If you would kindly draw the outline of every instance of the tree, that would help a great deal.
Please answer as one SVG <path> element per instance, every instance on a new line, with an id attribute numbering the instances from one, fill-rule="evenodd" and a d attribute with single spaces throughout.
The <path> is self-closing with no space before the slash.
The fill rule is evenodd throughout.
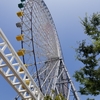
<path id="1" fill-rule="evenodd" d="M 66 100 L 62 94 L 60 94 L 56 96 L 54 100 Z"/>
<path id="2" fill-rule="evenodd" d="M 56 95 L 53 99 L 52 98 L 50 95 L 46 95 L 44 98 L 44 100 L 62 100 L 66 100 L 62 94 L 60 94 Z"/>
<path id="3" fill-rule="evenodd" d="M 44 97 L 44 100 L 52 100 L 51 96 L 48 95 Z"/>
<path id="4" fill-rule="evenodd" d="M 100 93 L 100 63 L 99 65 L 100 61 L 100 14 L 98 13 L 94 13 L 93 15 L 89 17 L 86 14 L 86 17 L 82 20 L 81 21 L 82 26 L 83 24 L 84 29 L 84 33 L 88 35 L 86 36 L 89 36 L 91 40 L 91 43 L 87 43 L 87 40 L 83 40 L 78 44 L 78 48 L 74 49 L 76 50 L 77 58 L 79 61 L 83 63 L 83 67 L 79 70 L 75 72 L 74 76 L 77 82 L 81 83 L 80 84 L 79 92 L 83 95 L 87 95 L 90 94 L 96 96 L 94 95 L 99 95 Z"/>

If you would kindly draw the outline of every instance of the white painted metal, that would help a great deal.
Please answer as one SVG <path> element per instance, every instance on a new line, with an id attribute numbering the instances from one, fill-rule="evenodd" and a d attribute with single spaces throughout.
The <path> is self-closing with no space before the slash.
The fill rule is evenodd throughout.
<path id="1" fill-rule="evenodd" d="M 73 92 L 74 93 L 74 97 L 76 100 L 80 100 L 80 99 L 75 88 L 73 83 L 71 79 L 67 69 L 63 61 L 62 59 L 62 62 L 67 75 L 69 84 L 71 85 L 71 89 L 69 85 L 69 87 L 70 89 L 68 97 L 69 95 L 70 97 L 70 92 Z M 68 100 L 70 100 L 69 98 Z"/>
<path id="2" fill-rule="evenodd" d="M 21 22 L 20 22 L 15 25 L 21 29 L 21 34 L 23 34 L 24 38 L 21 42 L 22 50 L 24 47 L 25 51 L 25 55 L 23 56 L 22 57 L 22 61 L 21 61 L 9 42 L 1 30 L 0 31 L 0 37 L 3 41 L 0 41 L 0 58 L 1 56 L 0 63 L 0 72 L 9 83 L 18 93 L 21 97 L 22 99 L 27 100 L 31 100 L 32 98 L 35 100 L 43 100 L 44 97 L 43 94 L 46 96 L 47 94 L 52 96 L 53 99 L 56 95 L 62 94 L 67 100 L 80 100 L 75 89 L 72 81 L 67 70 L 65 65 L 64 64 L 60 45 L 55 26 L 53 20 L 49 11 L 46 5 L 43 0 L 24 0 L 26 1 L 21 3 L 25 6 L 24 7 L 20 9 L 24 14 L 24 15 L 20 17 Z M 25 82 L 27 76 L 30 81 L 30 83 L 28 86 Z M 24 63 L 28 65 L 27 70 L 24 65 Z M 25 71 L 19 71 L 21 67 Z M 54 90 L 54 94 L 52 94 L 52 90 Z M 7 51 L 8 53 L 4 52 Z"/>
<path id="3" fill-rule="evenodd" d="M 33 79 L 30 75 L 26 68 L 25 67 L 22 62 L 19 58 L 17 54 L 6 37 L 0 28 L 0 41 L 1 39 L 0 44 L 0 72 L 3 76 L 8 82 L 16 91 L 24 100 L 30 100 L 30 98 L 32 98 L 36 100 L 43 100 L 44 97 L 37 85 L 35 83 Z M 27 76 L 30 81 L 30 83 L 28 86 L 25 82 Z M 21 71 L 18 69 L 22 68 L 23 70 L 23 72 L 19 72 Z M 6 53 L 7 52 L 9 53 Z"/>

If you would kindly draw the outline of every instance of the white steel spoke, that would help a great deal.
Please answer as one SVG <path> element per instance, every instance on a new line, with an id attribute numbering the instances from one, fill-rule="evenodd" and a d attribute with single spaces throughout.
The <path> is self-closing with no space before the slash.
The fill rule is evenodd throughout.
<path id="1" fill-rule="evenodd" d="M 49 73 L 48 74 L 48 75 L 44 81 L 44 82 L 41 86 L 42 88 L 43 86 L 52 72 L 56 66 L 57 64 L 57 62 L 56 62 Z"/>

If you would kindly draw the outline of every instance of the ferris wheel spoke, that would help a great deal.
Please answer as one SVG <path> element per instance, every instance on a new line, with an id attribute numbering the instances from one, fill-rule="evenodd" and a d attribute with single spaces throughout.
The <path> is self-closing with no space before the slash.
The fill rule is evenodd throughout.
<path id="1" fill-rule="evenodd" d="M 49 72 L 47 77 L 45 79 L 42 85 L 40 86 L 43 87 L 43 86 L 49 77 L 50 75 L 53 71 L 56 66 L 57 63 L 57 61 L 51 69 L 50 72 Z"/>
<path id="2" fill-rule="evenodd" d="M 51 65 L 45 65 L 42 67 L 39 68 L 41 69 L 38 69 L 39 76 L 45 72 L 47 71 L 45 70 L 48 70 L 50 66 Z M 36 77 L 36 71 L 34 75 L 31 76 L 34 78 Z"/>
<path id="3" fill-rule="evenodd" d="M 52 45 L 51 47 L 53 47 Z M 54 50 L 53 48 L 52 50 Z M 40 31 L 40 33 L 41 33 L 41 32 Z"/>
<path id="4" fill-rule="evenodd" d="M 52 85 L 53 78 L 52 78 L 49 83 L 46 90 L 45 91 L 45 97 L 48 93 L 50 88 L 51 83 Z"/>
<path id="5" fill-rule="evenodd" d="M 49 54 L 51 54 L 53 53 L 48 50 L 50 49 L 45 49 L 46 47 L 45 48 L 41 46 L 38 45 L 38 47 L 36 47 L 38 51 L 35 52 L 37 56 L 39 55 L 40 57 L 40 55 L 45 57 L 46 56 Z M 26 54 L 32 52 L 32 50 L 30 49 L 30 51 L 26 49 Z M 26 47 L 30 48 L 32 48 L 29 46 L 31 44 L 26 44 L 29 45 Z M 42 48 L 42 51 L 40 51 L 40 48 Z"/>
<path id="6" fill-rule="evenodd" d="M 41 18 L 40 14 L 39 12 L 39 15 L 40 17 L 36 19 L 39 19 L 37 20 L 40 26 L 43 27 L 41 26 L 46 24 L 43 23 L 43 20 L 41 25 L 41 21 L 39 21 L 40 18 L 41 20 L 40 16 Z M 45 18 L 45 16 L 42 17 Z M 47 35 L 46 35 L 47 37 L 49 36 Z M 42 28 L 41 30 L 43 30 Z M 36 9 L 35 10 L 36 12 Z M 35 15 L 35 14 L 34 13 L 34 15 Z M 48 21 L 47 20 L 47 22 L 48 22 Z M 40 28 L 39 27 L 39 29 L 40 29 Z M 40 33 L 41 33 L 41 32 L 40 31 Z M 48 32 L 47 31 L 47 33 L 48 33 Z M 42 34 L 41 35 L 42 37 Z M 49 38 L 48 37 L 48 39 L 49 39 Z"/>
<path id="7" fill-rule="evenodd" d="M 47 48 L 49 44 L 47 44 L 46 46 Z"/>

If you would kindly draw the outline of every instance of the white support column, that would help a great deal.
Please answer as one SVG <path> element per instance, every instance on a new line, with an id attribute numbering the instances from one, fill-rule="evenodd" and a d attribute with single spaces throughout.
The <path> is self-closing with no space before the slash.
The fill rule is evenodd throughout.
<path id="1" fill-rule="evenodd" d="M 77 99 L 75 100 L 80 100 L 80 99 L 75 88 L 73 83 L 70 77 L 67 69 L 63 61 L 62 59 L 62 61 L 63 65 L 67 74 L 68 80 L 69 78 L 69 83 L 71 86 L 72 90 L 74 94 L 74 97 Z"/>
<path id="2" fill-rule="evenodd" d="M 55 73 L 52 85 L 52 89 L 55 90 L 56 89 L 56 85 L 58 78 L 57 79 L 58 75 L 58 74 L 60 63 L 60 59 L 59 61 L 55 61 L 59 63 L 57 64 Z M 50 94 L 52 95 L 52 99 L 54 94 Z"/>

